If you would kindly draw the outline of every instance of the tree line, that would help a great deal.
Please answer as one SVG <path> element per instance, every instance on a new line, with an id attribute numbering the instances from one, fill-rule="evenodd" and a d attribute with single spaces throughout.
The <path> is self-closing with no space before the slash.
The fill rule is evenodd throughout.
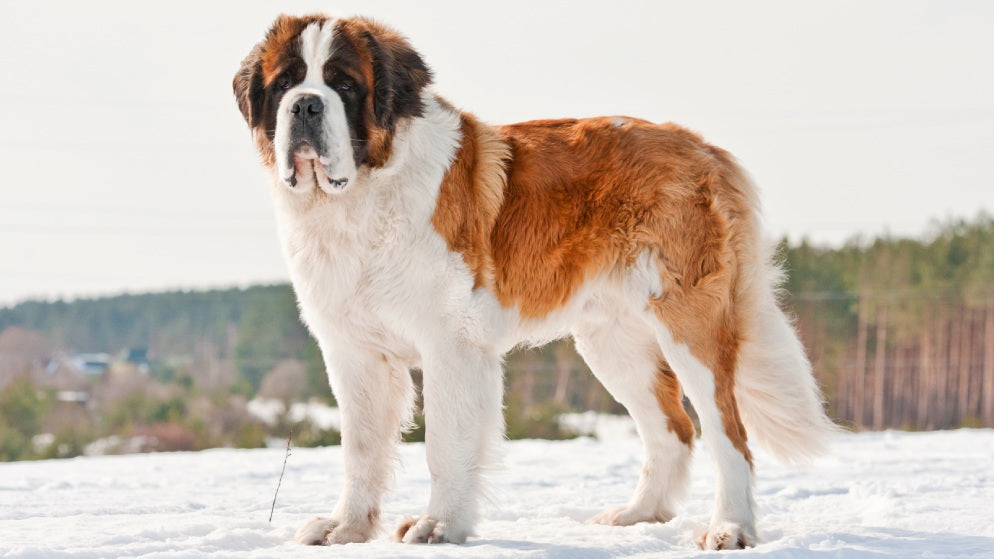
<path id="1" fill-rule="evenodd" d="M 786 301 L 792 307 L 815 370 L 825 389 L 831 412 L 838 420 L 862 428 L 940 429 L 962 426 L 994 426 L 994 219 L 982 214 L 971 221 L 955 221 L 936 226 L 932 234 L 922 240 L 883 237 L 866 243 L 856 240 L 838 249 L 818 248 L 805 243 L 783 248 L 790 274 Z"/>

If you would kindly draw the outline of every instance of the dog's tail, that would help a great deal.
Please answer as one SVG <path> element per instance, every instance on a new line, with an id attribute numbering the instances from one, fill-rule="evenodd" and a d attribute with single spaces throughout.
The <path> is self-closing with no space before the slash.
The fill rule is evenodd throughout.
<path id="1" fill-rule="evenodd" d="M 827 439 L 841 430 L 826 416 L 821 394 L 805 351 L 791 321 L 780 307 L 778 297 L 785 275 L 775 256 L 775 246 L 761 235 L 759 224 L 759 212 L 755 188 L 746 174 L 734 161 L 730 161 L 733 172 L 726 180 L 734 181 L 736 190 L 752 199 L 752 215 L 746 228 L 749 241 L 740 245 L 740 267 L 735 290 L 737 314 L 743 329 L 735 376 L 735 397 L 748 436 L 781 460 L 787 462 L 802 462 L 825 451 Z"/>

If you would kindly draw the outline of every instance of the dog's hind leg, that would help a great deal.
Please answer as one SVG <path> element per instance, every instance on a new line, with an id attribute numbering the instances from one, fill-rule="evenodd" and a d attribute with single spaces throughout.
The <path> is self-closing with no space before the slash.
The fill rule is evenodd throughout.
<path id="1" fill-rule="evenodd" d="M 634 420 L 644 448 L 644 463 L 635 493 L 626 505 L 607 509 L 592 519 L 596 524 L 629 525 L 641 522 L 666 522 L 674 516 L 677 503 L 685 496 L 688 483 L 688 467 L 695 433 L 693 425 L 682 405 L 681 389 L 664 359 L 653 334 L 639 318 L 632 316 L 612 319 L 605 323 L 583 325 L 573 330 L 577 349 L 600 381 L 618 402 L 625 406 Z"/>
<path id="2" fill-rule="evenodd" d="M 654 301 L 647 320 L 656 330 L 656 336 L 666 358 L 700 419 L 702 437 L 707 444 L 717 469 L 717 481 L 715 509 L 708 530 L 699 543 L 704 549 L 735 549 L 756 545 L 754 502 L 752 494 L 752 463 L 745 430 L 740 419 L 734 392 L 735 375 L 743 332 L 731 309 L 715 294 L 722 289 L 719 285 L 674 291 Z"/>
<path id="3" fill-rule="evenodd" d="M 483 474 L 499 460 L 497 454 L 504 427 L 501 403 L 503 387 L 499 357 L 474 348 L 470 344 L 454 343 L 423 358 L 423 395 L 426 429 L 426 453 L 432 480 L 430 500 L 423 514 L 417 519 L 409 518 L 402 522 L 396 534 L 397 539 L 405 543 L 462 543 L 471 534 L 478 517 L 480 502 L 485 493 Z"/>
<path id="4" fill-rule="evenodd" d="M 363 542 L 375 535 L 379 518 L 381 499 L 392 477 L 396 459 L 396 448 L 402 429 L 410 422 L 413 403 L 413 387 L 409 371 L 400 364 L 392 363 L 386 356 L 352 347 L 347 351 L 325 352 L 325 360 L 341 416 L 342 450 L 345 480 L 338 503 L 329 518 L 315 517 L 297 532 L 296 540 L 303 544 L 322 545 Z"/>

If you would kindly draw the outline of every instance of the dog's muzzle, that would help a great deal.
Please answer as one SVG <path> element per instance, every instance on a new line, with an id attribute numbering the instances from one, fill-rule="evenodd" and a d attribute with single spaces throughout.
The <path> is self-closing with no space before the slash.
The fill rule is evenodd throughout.
<path id="1" fill-rule="evenodd" d="M 287 156 L 291 159 L 292 174 L 284 179 L 291 188 L 302 186 L 310 187 L 315 183 L 323 190 L 330 192 L 342 191 L 348 183 L 348 177 L 335 177 L 333 167 L 335 163 L 328 153 L 323 131 L 325 104 L 318 95 L 304 95 L 295 101 L 289 110 L 292 120 L 290 132 L 292 150 Z"/>

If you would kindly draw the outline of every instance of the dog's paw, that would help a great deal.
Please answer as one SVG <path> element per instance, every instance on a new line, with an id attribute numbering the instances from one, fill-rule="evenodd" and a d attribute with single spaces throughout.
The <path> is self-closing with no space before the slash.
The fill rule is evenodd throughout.
<path id="1" fill-rule="evenodd" d="M 338 522 L 332 519 L 320 517 L 314 517 L 298 530 L 295 535 L 295 539 L 298 543 L 306 545 L 327 545 L 327 538 L 337 526 Z"/>
<path id="2" fill-rule="evenodd" d="M 628 526 L 636 524 L 640 522 L 652 522 L 665 523 L 672 519 L 673 515 L 667 512 L 659 511 L 651 511 L 630 506 L 622 506 L 624 507 L 609 508 L 598 514 L 589 520 L 590 523 L 617 526 Z"/>
<path id="3" fill-rule="evenodd" d="M 329 545 L 364 542 L 368 540 L 372 531 L 371 526 L 358 526 L 341 523 L 334 519 L 319 517 L 314 517 L 298 530 L 295 537 L 296 542 L 306 545 Z"/>
<path id="4" fill-rule="evenodd" d="M 698 541 L 698 545 L 705 550 L 726 550 L 743 549 L 754 546 L 756 542 L 756 537 L 754 531 L 747 530 L 738 524 L 729 522 L 724 522 L 716 525 L 712 525 L 701 537 Z"/>
<path id="5" fill-rule="evenodd" d="M 396 541 L 409 544 L 426 543 L 430 544 L 443 543 L 450 543 L 459 544 L 464 543 L 469 534 L 469 530 L 438 521 L 430 517 L 424 516 L 419 518 L 407 517 L 402 520 L 395 534 Z"/>

